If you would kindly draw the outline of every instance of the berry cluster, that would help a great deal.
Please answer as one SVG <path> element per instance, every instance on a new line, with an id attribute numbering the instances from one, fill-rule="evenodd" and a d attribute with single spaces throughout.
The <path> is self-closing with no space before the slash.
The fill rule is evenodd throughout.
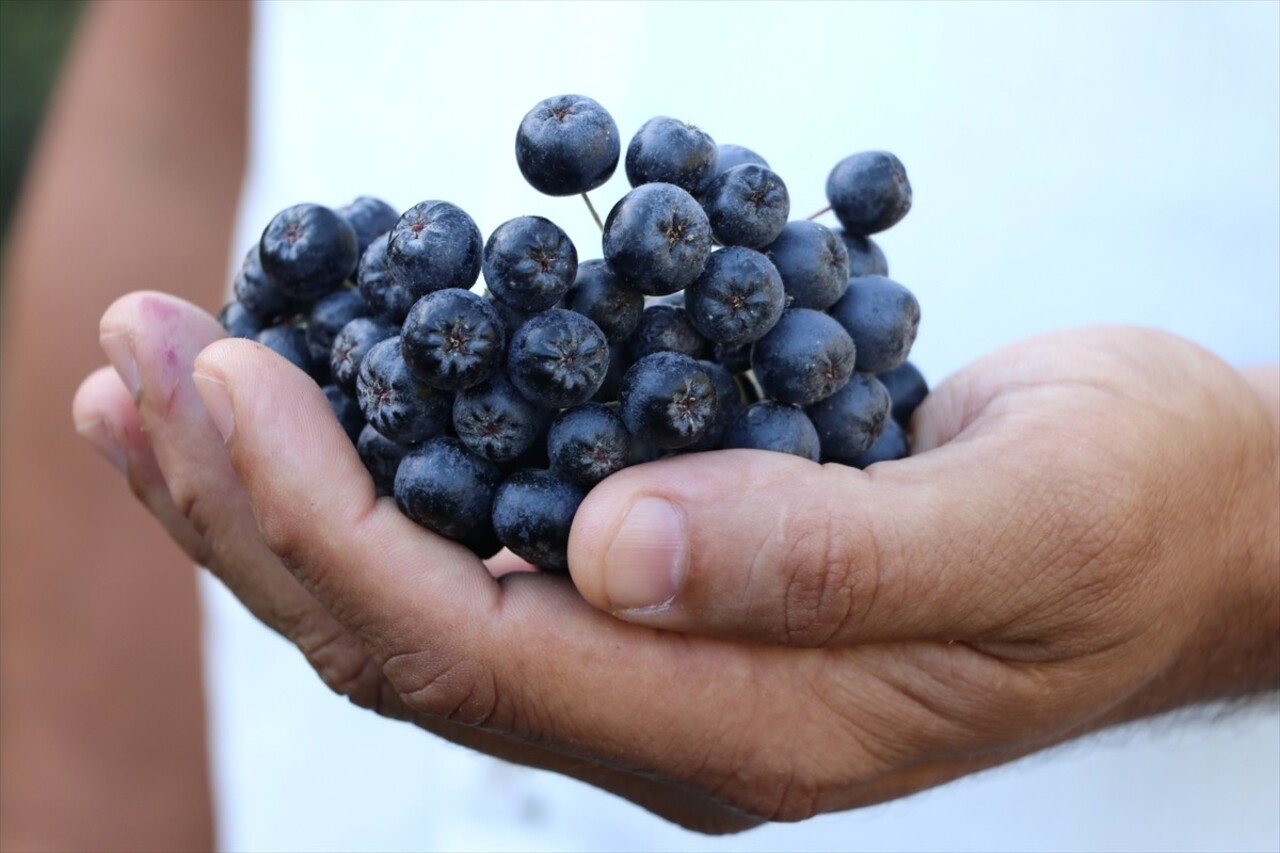
<path id="1" fill-rule="evenodd" d="M 862 467 L 908 455 L 904 426 L 928 389 L 921 374 L 906 360 L 918 329 L 920 307 L 909 290 L 887 277 L 886 257 L 869 236 L 896 224 L 911 208 L 911 188 L 899 159 L 884 151 L 855 154 L 837 164 L 827 180 L 826 195 L 842 229 L 791 218 L 789 189 L 761 156 L 742 146 L 718 144 L 696 127 L 663 116 L 646 121 L 626 147 L 625 170 L 632 188 L 602 222 L 602 258 L 579 262 L 577 248 L 556 224 L 539 216 L 520 216 L 498 226 L 486 240 L 470 215 L 448 201 L 426 200 L 403 212 L 367 196 L 339 209 L 303 203 L 276 214 L 245 258 L 220 319 L 229 334 L 257 339 L 319 382 L 376 483 L 413 520 L 488 557 L 505 546 L 539 568 L 565 571 L 569 528 L 586 491 L 620 468 L 675 453 L 733 448 L 766 449 Z M 568 94 L 540 102 L 520 122 L 515 145 L 517 164 L 529 184 L 549 196 L 585 195 L 611 178 L 623 153 L 611 115 L 590 98 Z M 472 292 L 482 273 L 487 293 Z"/>

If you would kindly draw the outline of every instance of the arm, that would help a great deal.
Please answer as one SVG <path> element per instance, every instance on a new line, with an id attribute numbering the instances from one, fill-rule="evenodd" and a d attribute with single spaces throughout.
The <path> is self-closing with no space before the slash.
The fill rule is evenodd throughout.
<path id="1" fill-rule="evenodd" d="M 194 576 L 188 559 L 158 532 L 112 471 L 96 462 L 66 420 L 66 402 L 87 370 L 102 362 L 96 341 L 98 317 L 114 298 L 141 285 L 165 286 L 208 308 L 218 305 L 223 289 L 231 224 L 244 166 L 249 10 L 245 3 L 105 3 L 88 8 L 46 124 L 9 240 L 4 266 L 2 513 L 0 691 L 0 849 L 208 849 L 213 843 L 206 756 Z M 91 440 L 104 435 L 101 423 L 78 425 Z"/>

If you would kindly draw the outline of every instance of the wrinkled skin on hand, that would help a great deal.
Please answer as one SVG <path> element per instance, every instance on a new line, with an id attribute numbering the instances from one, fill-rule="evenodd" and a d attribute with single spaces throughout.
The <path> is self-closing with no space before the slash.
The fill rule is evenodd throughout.
<path id="1" fill-rule="evenodd" d="M 1195 345 L 1166 334 L 1124 327 L 1070 331 L 1031 340 L 985 358 L 938 386 L 913 421 L 915 456 L 862 471 L 752 450 L 689 455 L 624 470 L 597 487 L 582 504 L 570 544 L 571 579 L 517 571 L 497 578 L 467 550 L 414 525 L 387 499 L 381 500 L 318 387 L 295 368 L 252 341 L 226 339 L 208 314 L 170 297 L 146 292 L 123 298 L 103 317 L 104 346 L 115 367 L 90 375 L 74 401 L 77 422 L 102 418 L 125 456 L 132 490 L 194 559 L 216 573 L 258 617 L 295 643 L 329 686 L 358 704 L 501 758 L 563 772 L 625 797 L 666 818 L 704 832 L 732 832 L 769 820 L 796 820 L 902 796 L 1104 727 L 1192 703 L 1274 689 L 1280 682 L 1280 536 L 1276 399 Z M 662 571 L 681 552 L 682 579 L 673 598 L 656 608 L 618 609 L 609 595 L 629 588 L 621 573 Z M 675 528 L 661 527 L 648 509 L 621 523 L 644 497 L 668 501 Z M 1263 390 L 1278 384 L 1272 369 L 1257 379 Z"/>

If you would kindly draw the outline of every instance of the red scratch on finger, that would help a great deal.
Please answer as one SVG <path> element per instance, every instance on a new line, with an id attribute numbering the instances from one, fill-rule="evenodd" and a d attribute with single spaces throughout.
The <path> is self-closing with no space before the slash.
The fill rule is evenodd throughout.
<path id="1" fill-rule="evenodd" d="M 167 419 L 170 416 L 177 402 L 181 385 L 175 383 L 170 392 L 166 401 L 164 414 Z"/>

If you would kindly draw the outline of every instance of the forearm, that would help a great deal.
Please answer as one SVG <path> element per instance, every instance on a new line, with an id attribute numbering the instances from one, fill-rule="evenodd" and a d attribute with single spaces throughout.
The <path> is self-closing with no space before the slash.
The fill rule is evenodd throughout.
<path id="1" fill-rule="evenodd" d="M 51 110 L 7 246 L 4 270 L 2 501 L 3 518 L 0 671 L 0 849 L 198 849 L 212 846 L 194 578 L 187 561 L 129 496 L 125 484 L 76 436 L 67 414 L 80 379 L 105 360 L 96 345 L 98 317 L 117 296 L 140 287 L 159 287 L 214 308 L 223 288 L 229 235 L 244 164 L 248 8 L 238 3 L 112 3 L 89 8 Z"/>

